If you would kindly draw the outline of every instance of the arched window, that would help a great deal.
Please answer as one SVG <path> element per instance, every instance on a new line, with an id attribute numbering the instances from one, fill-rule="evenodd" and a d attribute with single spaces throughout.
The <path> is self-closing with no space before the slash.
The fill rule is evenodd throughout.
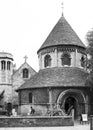
<path id="1" fill-rule="evenodd" d="M 44 59 L 44 65 L 45 67 L 50 66 L 51 66 L 51 56 L 50 55 L 46 55 Z"/>
<path id="2" fill-rule="evenodd" d="M 28 78 L 29 76 L 29 70 L 26 68 L 24 68 L 23 71 L 23 78 Z"/>
<path id="3" fill-rule="evenodd" d="M 71 64 L 71 59 L 69 54 L 68 53 L 64 53 L 62 56 L 62 64 L 63 66 L 66 65 L 70 66 Z"/>
<path id="4" fill-rule="evenodd" d="M 2 60 L 4 61 L 1 61 L 1 70 L 5 70 L 6 68 L 6 61 Z"/>
<path id="5" fill-rule="evenodd" d="M 10 70 L 11 62 L 9 61 L 7 61 L 7 70 Z"/>
<path id="6" fill-rule="evenodd" d="M 29 103 L 32 103 L 32 92 L 30 92 L 29 95 Z"/>
<path id="7" fill-rule="evenodd" d="M 81 58 L 81 66 L 84 67 L 85 67 L 85 59 L 83 55 Z"/>

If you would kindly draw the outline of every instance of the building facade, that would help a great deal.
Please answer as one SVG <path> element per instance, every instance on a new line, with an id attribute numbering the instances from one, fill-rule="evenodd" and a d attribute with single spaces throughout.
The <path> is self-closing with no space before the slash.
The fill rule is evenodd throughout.
<path id="1" fill-rule="evenodd" d="M 13 107 L 14 106 L 18 106 L 18 94 L 15 90 L 17 89 L 24 83 L 32 77 L 30 76 L 33 76 L 36 72 L 26 61 L 25 59 L 25 61 L 19 68 L 15 70 L 14 68 L 13 61 L 13 55 L 9 53 L 5 52 L 0 52 L 0 93 L 2 97 L 0 100 L 0 108 L 3 109 L 1 108 L 5 109 L 6 104 L 11 103 Z"/>
<path id="2" fill-rule="evenodd" d="M 25 59 L 25 62 L 16 70 L 14 72 L 12 76 L 13 80 L 12 78 L 13 81 L 12 84 L 13 88 L 12 89 L 12 102 L 13 106 L 18 106 L 18 93 L 16 92 L 16 88 L 17 89 L 23 84 L 29 80 L 32 76 L 36 74 L 36 72 L 26 61 Z"/>
<path id="3" fill-rule="evenodd" d="M 11 79 L 13 72 L 13 58 L 12 54 L 4 52 L 0 52 L 0 94 L 3 90 L 4 92 L 4 96 L 3 100 L 6 102 L 12 102 L 12 77 Z"/>
<path id="4" fill-rule="evenodd" d="M 91 101 L 91 92 L 89 87 L 86 82 L 89 74 L 87 70 L 87 60 L 86 47 L 82 42 L 70 25 L 67 21 L 64 16 L 62 16 L 57 23 L 43 44 L 37 52 L 39 60 L 39 70 L 29 81 L 24 83 L 17 91 L 19 95 L 19 113 L 22 114 L 27 114 L 30 110 L 31 105 L 35 110 L 35 113 L 41 115 L 47 115 L 48 111 L 53 111 L 54 108 L 61 109 L 63 113 L 63 115 L 68 114 L 71 108 L 72 107 L 73 107 L 75 115 L 75 119 L 79 117 L 81 113 L 85 113 L 90 114 L 91 108 L 89 104 Z"/>

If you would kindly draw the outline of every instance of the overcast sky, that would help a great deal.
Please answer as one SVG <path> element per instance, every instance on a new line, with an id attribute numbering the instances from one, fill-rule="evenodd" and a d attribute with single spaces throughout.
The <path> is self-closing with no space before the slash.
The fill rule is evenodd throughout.
<path id="1" fill-rule="evenodd" d="M 49 34 L 50 32 L 58 21 L 61 16 L 62 12 L 62 0 L 0 0 L 0 51 L 3 51 L 8 52 L 13 54 L 14 59 L 14 63 L 16 63 L 17 67 L 17 68 L 22 64 L 24 63 L 24 58 L 22 58 L 26 55 L 28 56 L 28 60 L 27 61 L 31 66 L 33 68 L 37 71 L 38 71 L 38 60 L 37 51 L 43 43 Z M 93 28 L 93 0 L 64 0 L 64 16 L 69 23 L 78 35 L 83 42 L 85 43 L 85 37 L 87 32 L 92 28 Z"/>

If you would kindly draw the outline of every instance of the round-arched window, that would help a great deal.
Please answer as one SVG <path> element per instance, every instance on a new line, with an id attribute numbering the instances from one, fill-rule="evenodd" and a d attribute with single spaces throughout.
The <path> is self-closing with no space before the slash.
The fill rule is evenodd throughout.
<path id="1" fill-rule="evenodd" d="M 26 68 L 24 68 L 23 71 L 23 78 L 28 78 L 29 76 L 29 70 Z"/>
<path id="2" fill-rule="evenodd" d="M 4 61 L 1 61 L 1 70 L 5 70 L 6 68 L 6 61 L 2 60 Z"/>
<path id="3" fill-rule="evenodd" d="M 11 66 L 11 62 L 9 61 L 7 61 L 7 70 L 10 70 Z"/>
<path id="4" fill-rule="evenodd" d="M 51 56 L 50 55 L 46 55 L 44 59 L 44 66 L 46 67 L 51 66 Z"/>
<path id="5" fill-rule="evenodd" d="M 85 59 L 83 55 L 81 58 L 81 66 L 84 67 L 85 67 Z"/>
<path id="6" fill-rule="evenodd" d="M 62 64 L 63 66 L 66 65 L 70 66 L 71 64 L 71 60 L 70 55 L 71 54 L 65 53 L 63 54 L 61 60 L 62 58 Z"/>

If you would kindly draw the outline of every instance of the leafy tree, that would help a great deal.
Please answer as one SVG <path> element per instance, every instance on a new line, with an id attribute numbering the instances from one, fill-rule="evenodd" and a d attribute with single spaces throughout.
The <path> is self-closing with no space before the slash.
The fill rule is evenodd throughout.
<path id="1" fill-rule="evenodd" d="M 87 66 L 90 71 L 90 74 L 88 78 L 88 81 L 89 85 L 93 86 L 93 29 L 90 29 L 92 30 L 88 32 L 86 36 L 87 42 L 87 51 L 86 49 L 89 59 L 88 57 Z"/>

